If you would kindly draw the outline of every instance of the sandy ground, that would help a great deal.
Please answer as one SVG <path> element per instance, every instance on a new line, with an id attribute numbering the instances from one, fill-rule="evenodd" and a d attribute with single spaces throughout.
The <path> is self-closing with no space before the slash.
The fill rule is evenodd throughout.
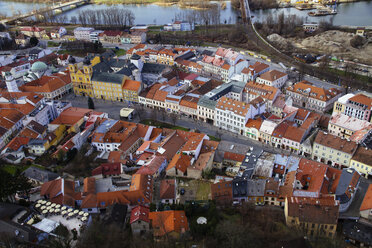
<path id="1" fill-rule="evenodd" d="M 350 41 L 356 34 L 335 30 L 330 30 L 304 39 L 296 38 L 290 38 L 286 39 L 276 34 L 269 35 L 267 39 L 277 45 L 281 49 L 285 49 L 287 43 L 291 43 L 294 46 L 298 48 L 305 49 L 311 52 L 322 54 L 326 54 L 349 60 L 352 60 L 356 62 L 372 65 L 372 42 L 359 49 L 354 48 L 350 45 Z"/>
<path id="2" fill-rule="evenodd" d="M 362 48 L 358 49 L 351 47 L 350 41 L 356 34 L 334 30 L 330 30 L 320 34 L 310 37 L 303 39 L 292 38 L 286 40 L 291 42 L 295 47 L 307 49 L 311 51 L 316 52 L 333 55 L 338 57 L 357 61 L 358 62 L 367 64 L 372 65 L 372 42 Z"/>

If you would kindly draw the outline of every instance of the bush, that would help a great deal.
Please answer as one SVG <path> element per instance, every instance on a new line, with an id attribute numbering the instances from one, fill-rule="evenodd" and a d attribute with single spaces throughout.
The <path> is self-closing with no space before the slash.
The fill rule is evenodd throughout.
<path id="1" fill-rule="evenodd" d="M 350 41 L 350 45 L 354 48 L 359 48 L 364 45 L 365 41 L 365 38 L 361 36 L 357 35 L 353 37 Z"/>

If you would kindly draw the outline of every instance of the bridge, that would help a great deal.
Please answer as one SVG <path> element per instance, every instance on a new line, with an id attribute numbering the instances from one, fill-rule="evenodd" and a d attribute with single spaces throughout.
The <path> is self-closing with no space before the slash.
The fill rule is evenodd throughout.
<path id="1" fill-rule="evenodd" d="M 17 21 L 20 21 L 28 18 L 35 17 L 42 17 L 43 19 L 43 14 L 47 13 L 48 12 L 52 13 L 52 15 L 59 14 L 63 12 L 82 5 L 86 4 L 90 2 L 90 0 L 71 0 L 73 1 L 64 2 L 60 2 L 51 6 L 32 11 L 28 13 L 20 15 L 18 15 L 5 19 L 1 20 L 0 22 L 4 24 L 11 24 Z"/>

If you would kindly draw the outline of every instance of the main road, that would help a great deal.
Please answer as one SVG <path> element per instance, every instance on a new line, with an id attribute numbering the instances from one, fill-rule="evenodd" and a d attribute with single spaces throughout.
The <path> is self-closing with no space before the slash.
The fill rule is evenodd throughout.
<path id="1" fill-rule="evenodd" d="M 289 152 L 266 145 L 248 138 L 219 128 L 208 123 L 203 122 L 180 115 L 176 120 L 175 125 L 187 128 L 191 130 L 197 130 L 208 135 L 221 138 L 224 141 L 228 141 L 249 146 L 252 146 L 256 148 L 261 148 L 265 151 L 275 153 L 289 154 Z M 120 109 L 126 107 L 135 108 L 137 113 L 140 111 L 142 115 L 135 114 L 135 118 L 129 121 L 138 123 L 142 120 L 149 119 L 155 119 L 161 122 L 172 124 L 174 123 L 169 113 L 164 113 L 165 111 L 153 109 L 152 108 L 140 107 L 139 104 L 131 104 L 120 102 L 97 99 L 93 99 L 95 108 L 95 111 L 104 112 L 108 113 L 110 118 L 115 119 L 120 119 Z M 73 107 L 87 108 L 88 106 L 86 97 L 78 96 L 70 94 L 65 96 L 63 100 L 70 101 Z"/>

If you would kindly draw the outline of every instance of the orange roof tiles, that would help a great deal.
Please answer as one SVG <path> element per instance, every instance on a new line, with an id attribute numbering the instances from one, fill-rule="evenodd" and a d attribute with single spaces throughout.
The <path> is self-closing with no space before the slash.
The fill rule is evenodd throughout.
<path id="1" fill-rule="evenodd" d="M 174 179 L 165 179 L 161 181 L 160 188 L 160 199 L 174 199 L 176 196 L 176 180 Z"/>
<path id="2" fill-rule="evenodd" d="M 349 99 L 349 101 L 357 102 L 358 103 L 362 104 L 366 106 L 370 109 L 372 106 L 372 98 L 367 96 L 363 94 L 358 94 L 354 96 Z"/>
<path id="3" fill-rule="evenodd" d="M 289 125 L 283 137 L 289 140 L 295 141 L 301 143 L 303 141 L 306 131 L 306 130 L 300 127 L 290 126 Z"/>
<path id="4" fill-rule="evenodd" d="M 258 119 L 248 119 L 248 120 L 245 126 L 248 128 L 257 128 L 255 129 L 259 130 L 262 124 L 263 120 L 260 118 L 256 118 Z"/>
<path id="5" fill-rule="evenodd" d="M 267 72 L 266 72 L 261 75 L 260 74 L 260 78 L 264 80 L 273 82 L 274 81 L 287 75 L 286 73 L 276 70 L 271 70 Z"/>
<path id="6" fill-rule="evenodd" d="M 272 86 L 270 86 L 263 84 L 259 84 L 252 81 L 249 81 L 245 86 L 244 92 L 249 92 L 249 94 L 255 94 L 259 95 L 263 98 L 269 100 L 274 100 L 274 98 L 277 94 L 278 93 L 278 89 Z"/>
<path id="7" fill-rule="evenodd" d="M 224 159 L 226 160 L 230 160 L 238 162 L 243 162 L 243 161 L 245 157 L 245 155 L 235 153 L 231 152 L 225 152 L 224 155 Z"/>
<path id="8" fill-rule="evenodd" d="M 149 214 L 149 218 L 151 221 L 152 227 L 154 231 L 154 236 L 163 236 L 169 233 L 175 232 L 178 233 L 183 233 L 187 231 L 188 229 L 188 223 L 187 218 L 184 211 L 182 210 L 167 210 L 169 211 L 154 212 L 150 212 Z"/>
<path id="9" fill-rule="evenodd" d="M 187 155 L 180 153 L 179 153 L 175 155 L 168 165 L 167 169 L 166 169 L 167 171 L 175 167 L 176 169 L 181 171 L 184 173 L 185 173 L 187 169 L 191 164 L 192 156 Z"/>
<path id="10" fill-rule="evenodd" d="M 327 89 L 322 88 L 315 86 L 311 83 L 305 80 L 293 85 L 288 87 L 287 90 L 288 91 L 294 92 L 312 98 L 323 101 L 328 101 L 330 100 L 341 93 L 341 91 L 335 88 Z"/>
<path id="11" fill-rule="evenodd" d="M 354 154 L 358 146 L 355 142 L 349 141 L 345 139 L 341 139 L 340 137 L 320 131 L 319 131 L 314 141 L 314 143 L 316 143 L 333 149 L 341 151 L 348 154 Z"/>
<path id="12" fill-rule="evenodd" d="M 65 74 L 57 73 L 50 76 L 42 76 L 42 77 L 38 79 L 25 84 L 18 88 L 22 91 L 28 92 L 43 93 L 48 93 L 53 92 L 71 83 L 71 79 L 69 73 L 63 73 Z"/>
<path id="13" fill-rule="evenodd" d="M 92 111 L 91 109 L 79 108 L 75 107 L 71 107 L 66 109 L 51 123 L 54 124 L 59 124 L 74 125 L 74 124 L 85 116 L 89 115 Z"/>
<path id="14" fill-rule="evenodd" d="M 372 184 L 370 184 L 364 197 L 362 204 L 360 208 L 360 211 L 368 210 L 372 209 Z"/>
<path id="15" fill-rule="evenodd" d="M 18 137 L 13 138 L 6 146 L 4 149 L 8 148 L 13 151 L 16 151 L 23 146 L 27 145 L 30 139 L 27 137 L 22 137 L 16 136 Z"/>
<path id="16" fill-rule="evenodd" d="M 93 177 L 88 177 L 84 179 L 83 193 L 86 195 L 91 194 L 92 194 L 96 193 L 95 180 L 95 178 Z"/>
<path id="17" fill-rule="evenodd" d="M 160 90 L 158 90 L 154 95 L 153 100 L 159 101 L 161 102 L 165 102 L 165 100 L 168 94 L 168 92 Z"/>
<path id="18" fill-rule="evenodd" d="M 128 80 L 127 78 L 124 83 L 122 88 L 124 89 L 122 90 L 125 90 L 139 92 L 139 91 L 141 88 L 141 82 L 132 80 Z"/>
<path id="19" fill-rule="evenodd" d="M 197 104 L 199 100 L 199 98 L 190 96 L 184 96 L 181 100 L 179 104 L 180 106 L 189 107 L 187 108 L 197 109 Z"/>
<path id="20" fill-rule="evenodd" d="M 237 115 L 239 115 L 245 117 L 248 112 L 249 106 L 249 104 L 235 100 L 222 96 L 218 101 L 216 105 L 216 109 L 228 110 L 233 112 Z"/>

